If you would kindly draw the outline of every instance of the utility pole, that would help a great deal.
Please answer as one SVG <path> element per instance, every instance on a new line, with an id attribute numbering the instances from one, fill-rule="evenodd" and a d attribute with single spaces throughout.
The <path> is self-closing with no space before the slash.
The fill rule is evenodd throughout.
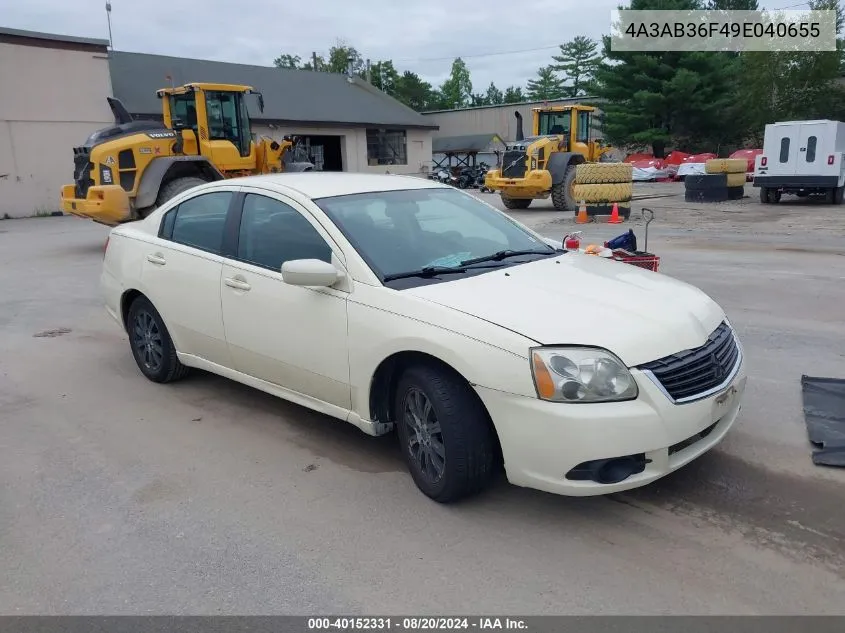
<path id="1" fill-rule="evenodd" d="M 366 59 L 366 79 L 368 83 L 372 83 L 371 74 L 371 63 L 370 59 Z"/>
<path id="2" fill-rule="evenodd" d="M 317 65 L 317 56 L 316 52 L 312 52 L 312 61 L 313 69 L 314 71 L 318 71 L 319 69 Z"/>
<path id="3" fill-rule="evenodd" d="M 111 1 L 107 0 L 105 6 L 106 11 L 107 15 L 108 28 L 109 32 L 109 41 L 110 49 L 113 50 L 113 45 L 111 24 L 110 20 L 111 8 Z"/>

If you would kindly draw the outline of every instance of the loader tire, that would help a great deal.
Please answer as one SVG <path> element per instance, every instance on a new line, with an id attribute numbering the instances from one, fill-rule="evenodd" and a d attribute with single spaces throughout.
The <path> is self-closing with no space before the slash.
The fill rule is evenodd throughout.
<path id="1" fill-rule="evenodd" d="M 685 177 L 685 189 L 688 191 L 697 191 L 718 190 L 727 188 L 727 175 L 723 173 L 718 174 L 699 174 L 689 175 Z"/>
<path id="2" fill-rule="evenodd" d="M 511 198 L 501 194 L 501 199 L 503 204 L 505 208 L 514 210 L 521 209 L 526 209 L 531 205 L 532 199 Z"/>
<path id="3" fill-rule="evenodd" d="M 551 197 L 554 208 L 558 211 L 573 211 L 577 209 L 577 202 L 573 194 L 575 185 L 574 184 L 576 176 L 576 165 L 570 165 L 566 171 L 562 180 L 551 187 Z"/>
<path id="4" fill-rule="evenodd" d="M 627 163 L 583 163 L 576 166 L 576 172 L 575 183 L 580 185 L 587 184 L 624 183 L 630 183 L 632 180 L 632 165 Z"/>
<path id="5" fill-rule="evenodd" d="M 156 203 L 156 207 L 160 206 L 172 198 L 192 188 L 206 183 L 207 181 L 197 177 L 184 177 L 172 180 L 166 184 L 161 188 Z"/>
<path id="6" fill-rule="evenodd" d="M 745 173 L 727 173 L 726 176 L 727 187 L 744 187 L 746 182 L 746 178 Z"/>
<path id="7" fill-rule="evenodd" d="M 633 186 L 631 182 L 626 183 L 581 184 L 575 184 L 573 188 L 573 196 L 578 203 L 583 200 L 588 203 L 597 202 L 626 202 L 631 200 Z"/>
<path id="8" fill-rule="evenodd" d="M 727 186 L 717 188 L 689 190 L 685 190 L 685 202 L 700 203 L 724 202 L 729 199 L 729 191 Z"/>
<path id="9" fill-rule="evenodd" d="M 728 186 L 728 200 L 738 200 L 744 198 L 744 186 Z"/>
<path id="10" fill-rule="evenodd" d="M 747 161 L 744 159 L 723 159 L 710 159 L 705 162 L 705 172 L 708 174 L 714 174 L 725 173 L 729 174 L 740 173 L 745 174 L 747 169 Z"/>

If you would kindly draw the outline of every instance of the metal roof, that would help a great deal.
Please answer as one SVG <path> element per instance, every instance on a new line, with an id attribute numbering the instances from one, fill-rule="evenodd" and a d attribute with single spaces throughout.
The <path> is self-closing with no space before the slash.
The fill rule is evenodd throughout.
<path id="1" fill-rule="evenodd" d="M 64 42 L 96 46 L 107 47 L 110 42 L 106 39 L 88 38 L 41 32 L 16 29 L 4 27 L 0 27 L 0 35 L 5 35 L 26 38 L 60 42 Z"/>
<path id="2" fill-rule="evenodd" d="M 489 133 L 485 134 L 469 135 L 436 138 L 432 140 L 432 149 L 433 153 L 464 153 L 483 152 L 491 148 L 497 144 L 504 146 L 506 144 L 499 135 L 494 133 Z"/>
<path id="3" fill-rule="evenodd" d="M 172 83 L 177 86 L 193 82 L 223 83 L 248 85 L 264 94 L 265 112 L 260 112 L 255 99 L 248 99 L 251 116 L 256 120 L 284 123 L 435 129 L 439 127 L 411 109 L 359 78 L 350 79 L 345 75 L 145 54 L 113 51 L 110 56 L 110 72 L 114 96 L 121 100 L 130 113 L 138 115 L 160 115 L 161 104 L 156 95 L 157 89 L 169 87 Z"/>

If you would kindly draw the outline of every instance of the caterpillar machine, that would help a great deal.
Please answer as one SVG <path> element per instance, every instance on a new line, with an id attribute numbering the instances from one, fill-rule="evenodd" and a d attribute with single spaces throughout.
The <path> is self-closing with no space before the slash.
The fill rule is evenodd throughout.
<path id="1" fill-rule="evenodd" d="M 183 86 L 157 90 L 157 95 L 162 103 L 163 122 L 134 120 L 119 99 L 107 98 L 116 123 L 91 134 L 83 145 L 74 148 L 74 183 L 63 186 L 61 192 L 62 208 L 64 212 L 111 226 L 142 218 L 169 199 L 197 185 L 230 177 L 291 171 L 310 171 L 314 167 L 301 153 L 296 136 L 286 136 L 281 143 L 266 137 L 256 139 L 252 133 L 246 99 L 251 95 L 257 97 L 259 109 L 264 110 L 264 97 L 249 86 L 227 84 L 191 83 Z"/>
<path id="2" fill-rule="evenodd" d="M 532 136 L 524 138 L 521 113 L 515 112 L 517 120 L 516 140 L 507 145 L 499 166 L 487 172 L 485 186 L 494 191 L 498 191 L 505 207 L 509 209 L 527 209 L 533 200 L 552 198 L 553 205 L 558 211 L 575 210 L 578 206 L 573 194 L 576 165 L 591 162 L 605 162 L 613 148 L 591 138 L 592 120 L 595 110 L 592 106 L 580 105 L 533 107 Z"/>

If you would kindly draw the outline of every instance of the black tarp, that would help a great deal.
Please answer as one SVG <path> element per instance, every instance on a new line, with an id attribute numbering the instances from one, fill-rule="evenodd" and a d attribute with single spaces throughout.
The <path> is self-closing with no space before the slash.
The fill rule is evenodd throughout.
<path id="1" fill-rule="evenodd" d="M 814 377 L 804 375 L 801 380 L 802 386 L 804 416 L 810 442 L 817 447 L 812 456 L 814 464 L 819 465 L 845 467 L 845 379 Z"/>

